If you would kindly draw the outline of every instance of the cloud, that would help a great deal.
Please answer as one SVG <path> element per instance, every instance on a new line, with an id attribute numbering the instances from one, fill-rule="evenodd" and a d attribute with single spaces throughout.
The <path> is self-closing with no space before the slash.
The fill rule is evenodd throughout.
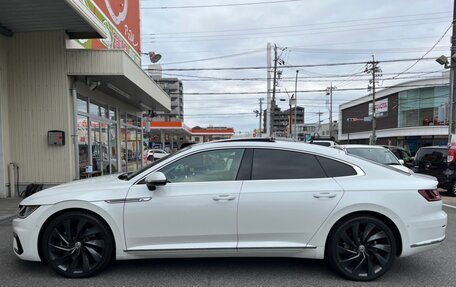
<path id="1" fill-rule="evenodd" d="M 377 60 L 408 58 L 419 58 L 437 41 L 451 22 L 452 0 L 438 1 L 440 6 L 429 0 L 415 1 L 397 0 L 372 1 L 352 0 L 339 1 L 322 0 L 251 6 L 196 9 L 143 10 L 141 14 L 143 51 L 156 51 L 163 55 L 162 63 L 175 62 L 235 54 L 260 49 L 259 52 L 235 57 L 199 62 L 176 64 L 162 67 L 172 68 L 266 66 L 266 44 L 270 42 L 282 47 L 290 47 L 282 54 L 287 64 L 308 64 L 365 61 L 370 60 L 370 50 L 374 51 Z M 232 71 L 198 71 L 166 72 L 201 77 L 262 78 L 254 81 L 184 81 L 184 96 L 185 122 L 191 126 L 221 125 L 234 127 L 238 131 L 250 131 L 258 127 L 258 119 L 252 111 L 259 109 L 258 99 L 266 95 L 185 95 L 185 92 L 225 92 L 266 91 L 266 70 L 236 70 Z M 300 69 L 298 90 L 325 89 L 331 82 L 324 75 L 353 74 L 363 70 L 363 65 L 308 68 Z M 325 93 L 298 93 L 299 104 L 306 106 L 306 122 L 316 121 L 316 111 L 326 112 L 322 117 L 326 122 L 329 117 Z M 342 88 L 367 87 L 367 76 L 354 75 L 349 82 L 333 78 L 333 84 Z M 338 104 L 365 95 L 365 91 L 336 91 L 334 95 L 334 110 L 338 111 Z M 197 5 L 199 0 L 141 1 L 141 7 L 167 5 Z M 280 88 L 294 91 L 295 68 L 283 69 L 283 76 L 288 80 L 279 82 Z M 384 74 L 398 73 L 410 66 L 413 62 L 380 64 Z M 421 61 L 411 71 L 428 71 L 442 69 L 433 61 Z M 449 40 L 448 34 L 438 46 L 448 48 L 445 52 L 440 48 L 430 53 L 428 57 L 436 57 L 441 54 L 449 54 Z M 220 1 L 214 3 L 236 3 L 240 0 Z M 282 108 L 287 108 L 287 103 L 279 102 Z M 322 75 L 319 81 L 309 78 Z M 142 63 L 149 64 L 148 59 L 144 58 Z M 196 79 L 182 76 L 183 79 Z M 386 81 L 388 85 L 396 82 Z M 200 114 L 208 114 L 207 118 Z M 308 47 L 303 49 L 293 47 Z M 423 49 L 409 49 L 417 47 Z"/>

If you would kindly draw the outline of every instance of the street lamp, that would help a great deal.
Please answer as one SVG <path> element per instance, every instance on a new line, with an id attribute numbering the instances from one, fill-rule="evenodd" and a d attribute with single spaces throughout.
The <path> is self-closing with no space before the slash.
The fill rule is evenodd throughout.
<path id="1" fill-rule="evenodd" d="M 439 64 L 444 66 L 445 69 L 450 69 L 450 82 L 449 105 L 449 114 L 448 137 L 448 142 L 451 147 L 453 140 L 453 135 L 455 131 L 455 125 L 454 121 L 456 117 L 454 114 L 455 112 L 455 93 L 454 89 L 455 89 L 454 75 L 455 71 L 454 72 L 455 64 L 451 65 L 448 58 L 444 55 L 443 55 L 436 59 L 436 60 Z M 452 62 L 454 62 L 454 58 L 452 55 Z"/>

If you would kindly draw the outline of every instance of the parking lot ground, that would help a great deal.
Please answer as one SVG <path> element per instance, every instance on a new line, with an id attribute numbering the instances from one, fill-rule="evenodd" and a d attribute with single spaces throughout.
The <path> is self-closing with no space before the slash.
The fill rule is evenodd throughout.
<path id="1" fill-rule="evenodd" d="M 402 258 L 397 258 L 391 270 L 384 276 L 374 282 L 366 283 L 360 283 L 348 281 L 339 277 L 330 271 L 322 260 L 310 260 L 282 258 L 221 258 L 141 260 L 116 262 L 105 271 L 97 276 L 86 279 L 65 279 L 54 273 L 43 264 L 35 262 L 28 262 L 17 259 L 12 250 L 11 237 L 12 232 L 11 221 L 0 222 L 0 286 L 82 286 L 86 287 L 93 286 L 389 286 L 456 286 L 456 208 L 444 207 L 449 217 L 447 233 L 447 239 L 436 249 L 410 257 Z M 444 198 L 445 202 L 451 203 L 452 199 Z"/>

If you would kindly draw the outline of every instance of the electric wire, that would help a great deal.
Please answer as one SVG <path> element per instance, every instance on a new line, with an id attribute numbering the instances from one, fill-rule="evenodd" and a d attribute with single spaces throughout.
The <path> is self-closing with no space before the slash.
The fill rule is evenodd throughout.
<path id="1" fill-rule="evenodd" d="M 216 4 L 200 5 L 196 5 L 174 6 L 163 6 L 145 7 L 141 7 L 142 10 L 155 10 L 176 9 L 185 9 L 206 8 L 210 8 L 231 7 L 243 6 L 262 5 L 279 4 L 283 3 L 296 2 L 306 1 L 304 0 L 276 0 L 274 1 L 266 1 L 256 2 L 236 3 Z M 143 2 L 147 2 L 148 1 L 142 0 Z"/>
<path id="2" fill-rule="evenodd" d="M 211 71 L 234 70 L 253 70 L 266 69 L 269 67 L 263 66 L 246 66 L 244 67 L 209 67 L 187 68 L 172 68 L 154 69 L 148 68 L 144 70 L 149 71 L 157 71 L 155 70 L 164 71 Z M 358 65 L 365 65 L 367 61 L 356 61 L 354 62 L 344 62 L 312 64 L 292 65 L 283 65 L 278 68 L 302 68 L 325 67 L 341 66 Z M 419 59 L 417 58 L 405 58 L 403 59 L 394 59 L 378 61 L 380 63 L 391 63 L 406 62 L 415 61 Z M 421 60 L 436 60 L 431 57 L 427 58 L 419 58 Z"/>
<path id="3" fill-rule="evenodd" d="M 450 24 L 449 26 L 444 33 L 430 49 L 420 58 L 415 61 L 412 65 L 407 68 L 402 72 L 396 75 L 395 77 L 397 77 L 401 75 L 403 73 L 408 71 L 414 67 L 419 62 L 431 52 L 440 42 L 446 35 L 451 28 L 452 28 L 453 24 Z"/>

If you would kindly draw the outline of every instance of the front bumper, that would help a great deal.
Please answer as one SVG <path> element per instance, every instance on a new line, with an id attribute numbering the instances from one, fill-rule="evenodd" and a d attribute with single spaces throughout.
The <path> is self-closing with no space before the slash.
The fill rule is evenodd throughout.
<path id="1" fill-rule="evenodd" d="M 49 206 L 41 206 L 25 219 L 17 218 L 13 219 L 13 248 L 14 252 L 20 259 L 32 261 L 41 261 L 38 251 L 38 240 L 40 229 L 43 223 L 43 218 L 47 218 L 42 214 L 46 213 Z"/>

